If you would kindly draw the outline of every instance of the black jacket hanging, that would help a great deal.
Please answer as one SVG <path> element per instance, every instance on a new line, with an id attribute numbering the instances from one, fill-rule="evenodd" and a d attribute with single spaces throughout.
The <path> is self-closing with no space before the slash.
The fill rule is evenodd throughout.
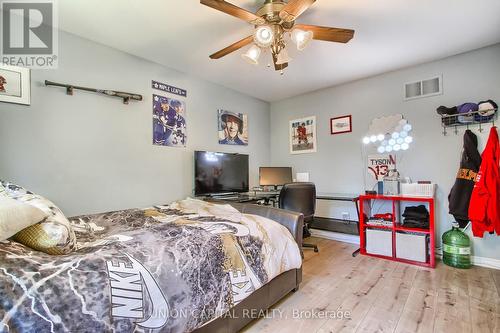
<path id="1" fill-rule="evenodd" d="M 478 140 L 476 135 L 469 130 L 466 130 L 464 136 L 464 140 L 462 156 L 459 171 L 458 171 L 455 183 L 448 197 L 449 201 L 449 213 L 454 216 L 461 228 L 465 227 L 469 221 L 468 212 L 471 195 L 474 187 L 475 182 L 481 163 L 481 156 L 477 150 Z"/>

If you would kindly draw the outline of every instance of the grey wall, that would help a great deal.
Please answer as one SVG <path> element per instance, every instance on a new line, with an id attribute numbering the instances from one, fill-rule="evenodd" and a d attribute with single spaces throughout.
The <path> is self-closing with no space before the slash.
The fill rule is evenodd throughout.
<path id="1" fill-rule="evenodd" d="M 16 182 L 53 200 L 68 215 L 106 211 L 165 203 L 191 195 L 193 187 L 193 150 L 209 150 L 250 154 L 251 187 L 258 183 L 258 166 L 269 164 L 269 104 L 222 87 L 66 33 L 60 33 L 59 66 L 57 70 L 32 70 L 32 102 L 30 107 L 0 103 L 0 178 Z M 187 107 L 188 145 L 185 149 L 152 146 L 152 78 L 188 90 Z M 249 114 L 249 147 L 219 146 L 217 134 L 217 108 Z M 44 87 L 40 84 L 45 80 L 140 93 L 146 98 L 143 102 L 132 102 L 127 107 L 118 99 L 77 91 L 73 97 L 67 96 L 63 88 Z"/>
<path id="2" fill-rule="evenodd" d="M 293 166 L 296 172 L 310 172 L 311 180 L 315 182 L 319 192 L 345 192 L 362 193 L 364 189 L 364 153 L 377 153 L 373 148 L 363 152 L 361 140 L 366 133 L 371 120 L 379 116 L 400 113 L 404 115 L 414 127 L 413 134 L 415 141 L 407 152 L 398 156 L 399 162 L 398 169 L 406 176 L 410 176 L 416 180 L 431 180 L 437 183 L 439 187 L 437 195 L 437 233 L 438 243 L 443 232 L 450 228 L 452 218 L 447 212 L 447 195 L 452 187 L 459 164 L 462 142 L 463 128 L 458 135 L 452 134 L 444 137 L 441 133 L 440 120 L 435 111 L 439 105 L 453 106 L 469 101 L 477 101 L 490 98 L 500 102 L 500 44 L 442 60 L 322 90 L 271 104 L 271 163 L 276 166 Z M 289 155 L 288 128 L 288 121 L 295 118 L 316 115 L 318 124 L 318 153 L 295 155 Z M 429 78 L 437 74 L 443 74 L 444 95 L 407 101 L 403 101 L 403 83 Z M 483 240 L 475 238 L 473 250 L 475 256 L 500 259 L 500 237 L 487 235 Z M 330 135 L 329 122 L 330 117 L 353 114 L 353 134 Z M 482 133 L 474 129 L 479 138 L 482 152 L 490 127 L 486 125 L 487 129 Z M 322 207 L 323 213 L 328 209 Z"/>

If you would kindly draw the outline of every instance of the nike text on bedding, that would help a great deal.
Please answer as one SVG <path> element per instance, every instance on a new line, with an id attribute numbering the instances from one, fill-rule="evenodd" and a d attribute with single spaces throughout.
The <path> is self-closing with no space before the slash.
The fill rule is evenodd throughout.
<path id="1" fill-rule="evenodd" d="M 139 262 L 128 254 L 124 254 L 128 258 L 127 262 L 121 260 L 107 261 L 108 276 L 110 280 L 112 309 L 111 313 L 113 317 L 122 317 L 134 319 L 144 319 L 146 320 L 135 323 L 142 328 L 161 328 L 167 323 L 169 316 L 169 307 L 166 299 L 154 278 L 148 270 Z M 145 294 L 151 300 L 151 310 L 148 318 L 145 319 L 144 307 Z"/>

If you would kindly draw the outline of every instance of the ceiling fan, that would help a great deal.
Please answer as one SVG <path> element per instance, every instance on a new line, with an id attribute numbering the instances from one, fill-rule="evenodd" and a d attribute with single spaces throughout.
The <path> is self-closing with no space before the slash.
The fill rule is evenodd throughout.
<path id="1" fill-rule="evenodd" d="M 257 65 L 262 50 L 270 49 L 275 69 L 283 74 L 283 70 L 288 66 L 288 62 L 292 60 L 288 55 L 286 48 L 287 42 L 285 38 L 288 34 L 299 50 L 303 50 L 312 39 L 334 42 L 346 43 L 354 37 L 354 30 L 303 24 L 296 24 L 295 20 L 311 6 L 317 0 L 265 0 L 264 4 L 255 14 L 223 0 L 200 0 L 200 3 L 207 6 L 241 19 L 255 26 L 254 34 L 243 39 L 211 55 L 210 59 L 219 59 L 241 48 L 253 43 L 246 53 L 241 56 L 250 63 Z"/>

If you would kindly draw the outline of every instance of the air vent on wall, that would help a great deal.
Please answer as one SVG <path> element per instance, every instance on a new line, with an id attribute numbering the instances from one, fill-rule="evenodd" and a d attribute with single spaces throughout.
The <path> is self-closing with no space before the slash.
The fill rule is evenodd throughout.
<path id="1" fill-rule="evenodd" d="M 405 95 L 405 100 L 409 100 L 419 98 L 433 96 L 442 94 L 442 76 L 437 76 L 432 78 L 424 80 L 408 83 L 406 83 L 404 87 Z"/>

